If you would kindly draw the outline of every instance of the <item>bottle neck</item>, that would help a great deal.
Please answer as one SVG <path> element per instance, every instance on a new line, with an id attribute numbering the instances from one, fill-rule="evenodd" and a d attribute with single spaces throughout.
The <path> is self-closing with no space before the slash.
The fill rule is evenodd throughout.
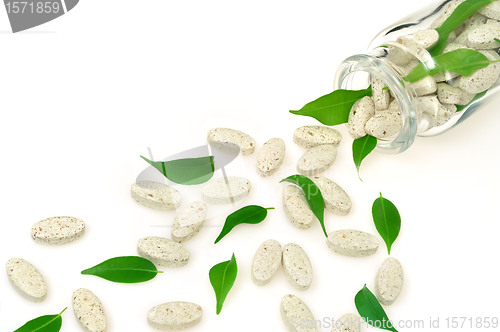
<path id="1" fill-rule="evenodd" d="M 361 54 L 352 56 L 343 61 L 337 70 L 334 81 L 334 90 L 340 89 L 355 90 L 366 89 L 370 84 L 370 77 L 374 76 L 380 78 L 387 86 L 397 101 L 401 110 L 402 126 L 401 130 L 397 136 L 391 140 L 378 140 L 377 147 L 384 151 L 396 153 L 403 152 L 411 146 L 417 136 L 418 126 L 418 115 L 412 102 L 416 96 L 413 90 L 405 87 L 403 79 L 403 73 L 391 62 L 386 57 L 387 52 L 384 47 L 378 47 L 368 54 Z"/>

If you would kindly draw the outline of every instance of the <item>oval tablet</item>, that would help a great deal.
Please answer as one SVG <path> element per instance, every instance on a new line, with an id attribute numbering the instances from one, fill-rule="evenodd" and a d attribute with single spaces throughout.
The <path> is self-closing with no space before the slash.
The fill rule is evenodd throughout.
<path id="1" fill-rule="evenodd" d="M 34 240 L 40 243 L 54 245 L 65 244 L 75 240 L 83 235 L 85 228 L 85 224 L 81 219 L 65 216 L 58 217 L 53 217 L 42 220 L 34 224 L 31 229 L 31 235 Z"/>
<path id="2" fill-rule="evenodd" d="M 150 260 L 156 265 L 170 267 L 180 267 L 185 265 L 188 263 L 190 255 L 187 249 L 184 248 L 181 244 L 167 238 L 155 237 L 146 237 L 138 241 L 137 250 L 139 255 Z"/>
<path id="3" fill-rule="evenodd" d="M 272 138 L 264 144 L 258 153 L 257 158 L 257 164 L 256 166 L 258 174 L 264 177 L 269 176 L 275 173 L 283 163 L 286 147 L 285 143 L 282 139 L 278 138 Z"/>
<path id="4" fill-rule="evenodd" d="M 131 187 L 131 196 L 139 203 L 147 207 L 162 210 L 171 210 L 176 208 L 180 205 L 181 199 L 181 194 L 176 189 L 172 188 L 165 184 L 155 183 L 157 182 L 142 181 L 144 182 L 133 183 Z"/>
<path id="5" fill-rule="evenodd" d="M 317 176 L 310 179 L 314 182 L 321 192 L 325 203 L 325 208 L 329 211 L 337 215 L 343 216 L 348 214 L 351 211 L 352 203 L 349 197 L 345 191 L 333 181 L 325 177 L 321 176 Z"/>
<path id="6" fill-rule="evenodd" d="M 284 210 L 286 215 L 293 225 L 301 229 L 306 229 L 310 227 L 312 222 L 315 218 L 314 214 L 308 204 L 302 189 L 295 185 L 290 184 L 285 186 L 283 193 L 283 204 Z"/>
<path id="7" fill-rule="evenodd" d="M 94 293 L 89 290 L 84 288 L 81 288 L 72 293 L 72 305 L 75 316 L 86 330 L 93 332 L 105 332 L 107 325 L 106 318 L 103 307 L 100 300 Z"/>
<path id="8" fill-rule="evenodd" d="M 292 286 L 300 290 L 305 290 L 311 285 L 313 276 L 312 266 L 308 256 L 302 248 L 298 245 L 293 243 L 289 243 L 283 247 L 283 253 L 282 262 L 286 278 Z"/>
<path id="9" fill-rule="evenodd" d="M 166 303 L 156 306 L 149 310 L 147 317 L 149 324 L 155 328 L 165 330 L 180 330 L 192 327 L 196 325 L 201 321 L 203 314 L 202 308 L 196 304 L 188 302 L 172 302 Z"/>
<path id="10" fill-rule="evenodd" d="M 390 305 L 396 300 L 400 293 L 402 289 L 404 281 L 404 276 L 402 267 L 399 261 L 396 258 L 388 257 L 382 264 L 378 270 L 376 277 L 375 284 L 375 294 L 381 304 L 386 305 Z"/>
<path id="11" fill-rule="evenodd" d="M 202 189 L 202 198 L 205 202 L 213 204 L 227 204 L 238 201 L 242 199 L 247 196 L 251 188 L 250 181 L 244 178 L 238 177 L 227 177 L 227 184 L 225 178 L 220 178 L 212 181 L 206 184 Z"/>
<path id="12" fill-rule="evenodd" d="M 20 258 L 12 258 L 6 262 L 6 270 L 9 278 L 15 287 L 22 295 L 35 302 L 41 302 L 46 298 L 47 288 L 44 278 L 37 268 L 27 261 Z"/>
<path id="13" fill-rule="evenodd" d="M 354 257 L 358 257 L 367 256 L 373 254 L 377 251 L 379 244 L 378 238 L 368 233 L 356 230 L 340 230 L 331 233 L 328 235 L 327 244 L 330 249 L 335 252 L 342 255 Z"/>
<path id="14" fill-rule="evenodd" d="M 303 126 L 295 130 L 293 136 L 293 140 L 296 144 L 300 146 L 308 149 L 320 145 L 330 144 L 333 145 L 338 145 L 340 142 L 342 137 L 340 133 L 336 130 L 330 127 L 324 126 Z"/>
<path id="15" fill-rule="evenodd" d="M 327 169 L 332 165 L 336 158 L 337 154 L 337 148 L 332 145 L 320 145 L 310 149 L 303 154 L 298 161 L 297 166 L 297 171 L 301 174 L 307 176 L 315 175 Z"/>
<path id="16" fill-rule="evenodd" d="M 184 242 L 190 239 L 198 233 L 206 217 L 207 211 L 207 207 L 206 203 L 200 201 L 196 201 L 183 208 L 178 210 L 172 226 L 171 235 L 172 240 L 179 242 Z"/>
<path id="17" fill-rule="evenodd" d="M 266 284 L 273 278 L 281 264 L 282 256 L 282 250 L 281 246 L 279 242 L 275 240 L 268 240 L 262 243 L 255 254 L 252 264 L 252 279 L 256 284 L 261 286 Z"/>
<path id="18" fill-rule="evenodd" d="M 316 322 L 312 313 L 309 308 L 302 300 L 295 296 L 290 294 L 283 297 L 281 301 L 280 310 L 282 319 L 289 332 L 314 332 L 318 330 L 315 328 Z"/>
<path id="19" fill-rule="evenodd" d="M 244 155 L 248 155 L 253 153 L 256 145 L 256 141 L 249 135 L 237 130 L 226 128 L 214 128 L 209 131 L 207 137 L 207 143 L 229 143 L 238 145 L 243 156 Z"/>
<path id="20" fill-rule="evenodd" d="M 366 135 L 365 126 L 368 120 L 375 115 L 375 105 L 373 100 L 370 96 L 365 96 L 354 103 L 349 113 L 347 126 L 350 136 L 355 139 L 362 137 Z"/>
<path id="21" fill-rule="evenodd" d="M 334 322 L 334 326 L 331 331 L 332 332 L 360 332 L 362 322 L 360 317 L 354 314 L 350 313 L 346 314 L 345 314 L 338 319 Z"/>

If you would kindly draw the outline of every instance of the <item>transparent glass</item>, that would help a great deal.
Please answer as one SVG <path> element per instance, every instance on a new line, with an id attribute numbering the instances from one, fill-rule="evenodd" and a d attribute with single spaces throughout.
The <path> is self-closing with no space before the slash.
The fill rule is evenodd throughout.
<path id="1" fill-rule="evenodd" d="M 482 80 L 484 75 L 488 75 L 488 82 L 481 88 L 466 88 L 473 92 L 462 90 L 463 96 L 458 103 L 443 103 L 442 87 L 450 88 L 453 93 L 457 92 L 467 81 L 474 80 L 473 76 L 463 78 L 455 73 L 449 72 L 427 77 L 415 83 L 407 83 L 404 78 L 418 63 L 432 64 L 433 58 L 430 53 L 432 47 L 415 38 L 417 34 L 438 28 L 463 0 L 440 1 L 389 26 L 383 30 L 374 38 L 369 46 L 367 54 L 360 54 L 349 57 L 341 63 L 335 75 L 334 88 L 354 90 L 365 89 L 372 83 L 373 76 L 381 79 L 399 105 L 401 120 L 401 127 L 398 133 L 390 137 L 378 139 L 378 147 L 389 152 L 403 152 L 411 146 L 417 136 L 432 136 L 443 133 L 460 123 L 478 109 L 490 96 L 498 91 L 500 71 L 500 65 L 493 63 L 476 74 Z M 470 17 L 450 35 L 444 53 L 455 49 L 468 47 L 484 53 L 490 60 L 500 59 L 498 54 L 500 43 L 495 41 L 485 46 L 476 44 L 471 48 L 470 35 L 474 29 L 484 29 L 485 25 L 499 23 L 500 15 L 496 20 L 482 14 L 492 15 L 483 8 Z M 436 97 L 442 106 L 428 105 L 428 100 L 434 101 Z M 451 110 L 446 112 L 442 105 Z"/>

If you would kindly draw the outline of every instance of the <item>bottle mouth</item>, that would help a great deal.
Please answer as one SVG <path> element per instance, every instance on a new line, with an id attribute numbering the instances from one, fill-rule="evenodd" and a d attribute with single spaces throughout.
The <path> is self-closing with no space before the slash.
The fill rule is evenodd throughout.
<path id="1" fill-rule="evenodd" d="M 366 89 L 370 84 L 370 76 L 375 76 L 382 80 L 387 86 L 394 96 L 398 103 L 401 111 L 402 125 L 401 130 L 394 139 L 386 140 L 378 139 L 377 148 L 383 151 L 394 153 L 400 153 L 408 149 L 414 141 L 417 135 L 417 114 L 411 101 L 412 97 L 403 84 L 402 76 L 386 59 L 371 55 L 363 54 L 359 54 L 350 57 L 343 61 L 336 72 L 334 82 L 334 89 L 344 89 L 353 90 Z"/>

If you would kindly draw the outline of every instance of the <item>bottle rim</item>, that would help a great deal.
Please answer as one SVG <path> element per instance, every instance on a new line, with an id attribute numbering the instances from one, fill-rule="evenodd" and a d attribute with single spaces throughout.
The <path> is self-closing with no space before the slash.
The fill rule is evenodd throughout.
<path id="1" fill-rule="evenodd" d="M 362 87 L 354 87 L 354 74 L 366 73 L 378 77 L 384 82 L 395 97 L 401 110 L 402 126 L 401 130 L 395 138 L 388 140 L 378 139 L 377 148 L 385 152 L 400 153 L 408 149 L 413 143 L 417 135 L 417 114 L 412 103 L 410 93 L 404 86 L 402 76 L 386 59 L 367 54 L 358 54 L 349 57 L 342 62 L 338 68 L 334 80 L 334 90 L 343 89 L 354 90 Z"/>

